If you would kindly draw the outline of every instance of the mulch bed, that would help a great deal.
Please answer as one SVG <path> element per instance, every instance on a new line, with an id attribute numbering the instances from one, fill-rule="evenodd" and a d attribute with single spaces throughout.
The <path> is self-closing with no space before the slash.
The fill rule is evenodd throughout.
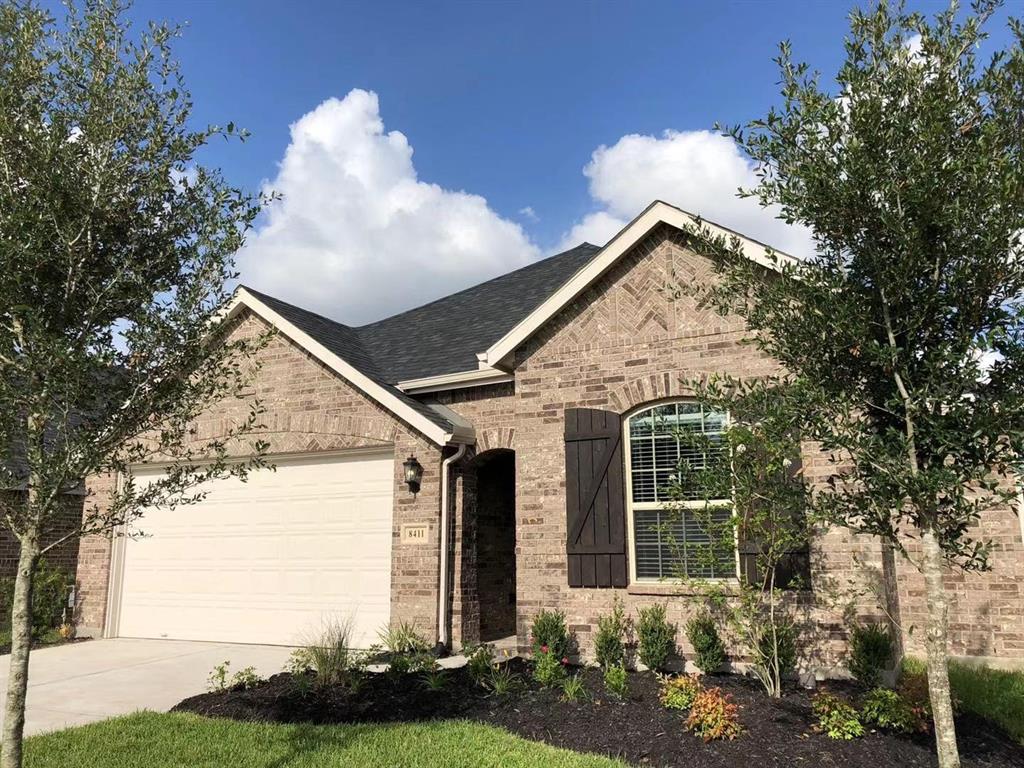
<path id="1" fill-rule="evenodd" d="M 560 702 L 560 691 L 540 689 L 529 678 L 529 667 L 519 659 L 510 662 L 528 683 L 523 691 L 504 697 L 492 697 L 475 685 L 465 669 L 450 671 L 444 691 L 427 691 L 418 675 L 370 675 L 356 696 L 338 688 L 302 693 L 289 674 L 279 674 L 253 690 L 201 694 L 180 702 L 173 710 L 246 721 L 303 722 L 319 724 L 410 721 L 461 718 L 502 727 L 522 737 L 569 749 L 618 757 L 637 765 L 735 768 L 741 766 L 839 766 L 861 768 L 936 766 L 934 747 L 930 736 L 901 737 L 875 731 L 851 742 L 836 741 L 814 732 L 810 703 L 811 692 L 793 688 L 780 700 L 770 700 L 754 680 L 733 675 L 706 679 L 706 685 L 720 685 L 740 706 L 740 718 L 745 730 L 735 741 L 706 744 L 683 728 L 683 715 L 663 709 L 658 702 L 658 680 L 650 673 L 630 674 L 630 699 L 622 702 L 606 697 L 599 670 L 579 669 L 590 693 L 590 701 L 575 703 Z M 968 714 L 957 718 L 963 765 L 997 768 L 1024 765 L 1024 748 L 991 723 Z M 844 693 L 844 687 L 838 683 L 829 688 Z"/>

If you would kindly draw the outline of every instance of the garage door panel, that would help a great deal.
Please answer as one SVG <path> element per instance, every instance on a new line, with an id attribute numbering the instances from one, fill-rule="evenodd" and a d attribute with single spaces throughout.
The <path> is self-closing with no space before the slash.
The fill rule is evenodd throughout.
<path id="1" fill-rule="evenodd" d="M 119 631 L 124 636 L 293 644 L 308 639 L 326 620 L 352 618 L 356 645 L 371 644 L 390 615 L 393 455 L 317 458 L 277 463 L 277 471 L 254 471 L 246 484 L 233 479 L 212 483 L 203 502 L 173 510 L 148 510 L 138 527 L 149 536 L 125 544 Z"/>

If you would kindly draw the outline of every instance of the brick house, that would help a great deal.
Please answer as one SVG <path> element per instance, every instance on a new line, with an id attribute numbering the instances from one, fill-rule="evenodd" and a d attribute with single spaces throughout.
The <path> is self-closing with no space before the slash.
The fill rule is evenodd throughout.
<path id="1" fill-rule="evenodd" d="M 366 644 L 386 622 L 411 621 L 430 639 L 454 645 L 515 635 L 525 645 L 531 619 L 542 607 L 564 610 L 585 654 L 597 619 L 619 595 L 628 609 L 663 601 L 680 626 L 694 607 L 694 596 L 665 577 L 674 572 L 670 552 L 650 533 L 661 512 L 657 489 L 676 462 L 678 448 L 658 423 L 686 423 L 714 432 L 721 416 L 695 408 L 688 382 L 715 370 L 749 377 L 777 371 L 775 363 L 741 343 L 743 323 L 699 308 L 689 297 L 671 301 L 660 289 L 670 280 L 713 280 L 711 266 L 686 247 L 690 214 L 656 201 L 602 249 L 586 244 L 422 307 L 358 328 L 350 327 L 241 287 L 231 309 L 234 333 L 249 334 L 273 325 L 279 332 L 265 350 L 252 388 L 267 408 L 263 421 L 276 471 L 256 473 L 248 484 L 225 481 L 195 508 L 149 511 L 141 520 L 148 539 L 92 538 L 81 542 L 78 561 L 81 630 L 92 634 L 291 644 L 300 640 L 328 615 L 352 616 L 354 637 Z M 991 573 L 950 577 L 953 653 L 1024 662 L 1024 548 L 1019 520 L 1009 508 L 984 520 L 984 534 L 994 542 Z M 811 549 L 811 587 L 793 599 L 815 629 L 806 638 L 805 665 L 826 671 L 841 664 L 846 632 L 830 585 L 865 587 L 879 576 L 883 558 L 879 541 L 832 529 L 816 536 Z M 896 563 L 899 611 L 908 649 L 921 650 L 924 615 L 923 582 L 909 565 Z M 198 424 L 201 435 L 212 435 L 243 413 L 243 404 L 224 402 Z M 805 446 L 804 469 L 813 479 L 829 472 L 829 463 Z M 89 488 L 99 501 L 117 478 L 92 478 Z M 741 237 L 749 257 L 767 264 L 763 245 Z M 865 596 L 858 609 L 862 615 L 878 615 L 877 601 Z M 727 563 L 719 573 L 698 574 L 735 581 L 738 571 Z"/>

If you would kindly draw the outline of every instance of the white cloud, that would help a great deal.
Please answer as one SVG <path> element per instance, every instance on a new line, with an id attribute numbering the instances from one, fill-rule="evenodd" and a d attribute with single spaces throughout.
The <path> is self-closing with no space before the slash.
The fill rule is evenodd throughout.
<path id="1" fill-rule="evenodd" d="M 922 56 L 923 43 L 922 45 L 922 34 L 916 33 L 905 40 L 904 45 L 910 54 L 911 58 L 916 59 L 920 59 Z"/>
<path id="2" fill-rule="evenodd" d="M 494 212 L 483 197 L 419 180 L 413 163 L 413 150 L 403 133 L 385 130 L 376 93 L 354 89 L 343 99 L 328 99 L 291 125 L 291 138 L 275 178 L 264 186 L 283 196 L 269 205 L 238 258 L 243 283 L 351 325 L 370 322 L 528 264 L 542 255 L 520 225 Z M 736 188 L 755 184 L 753 170 L 730 139 L 708 131 L 667 131 L 660 136 L 626 135 L 610 146 L 599 146 L 584 170 L 595 209 L 572 226 L 552 253 L 587 241 L 601 246 L 654 199 L 662 199 L 799 256 L 811 251 L 810 235 L 802 228 L 787 226 L 752 200 L 736 198 Z M 517 211 L 522 221 L 539 221 L 538 213 L 529 205 Z M 190 183 L 188 171 L 174 182 Z"/>
<path id="3" fill-rule="evenodd" d="M 603 245 L 627 223 L 628 219 L 621 218 L 607 211 L 601 211 L 591 212 L 573 226 L 562 238 L 554 252 L 558 252 L 585 242 L 600 246 Z M 636 211 L 634 215 L 639 214 L 642 208 Z"/>
<path id="4" fill-rule="evenodd" d="M 243 283 L 349 324 L 367 323 L 522 266 L 541 255 L 519 225 L 494 213 L 483 197 L 418 180 L 412 160 L 413 150 L 403 133 L 385 130 L 375 93 L 356 89 L 343 99 L 329 98 L 291 126 L 291 140 L 274 180 L 265 185 L 283 196 L 272 204 L 240 253 L 238 263 Z"/>
<path id="5" fill-rule="evenodd" d="M 590 193 L 600 207 L 575 224 L 563 237 L 560 246 L 568 247 L 586 239 L 601 246 L 654 199 L 662 199 L 683 209 L 743 233 L 794 255 L 807 255 L 813 250 L 810 235 L 806 228 L 788 225 L 775 217 L 777 210 L 763 208 L 753 199 L 736 197 L 738 187 L 753 187 L 757 181 L 752 168 L 732 139 L 709 131 L 665 131 L 660 137 L 633 134 L 622 137 L 615 144 L 598 148 L 583 171 L 589 182 Z"/>

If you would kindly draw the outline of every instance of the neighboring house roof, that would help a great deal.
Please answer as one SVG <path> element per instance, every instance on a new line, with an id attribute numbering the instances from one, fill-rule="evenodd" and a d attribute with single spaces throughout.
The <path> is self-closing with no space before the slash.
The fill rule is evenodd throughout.
<path id="1" fill-rule="evenodd" d="M 411 310 L 361 327 L 350 327 L 244 286 L 239 288 L 228 316 L 246 305 L 383 406 L 438 443 L 473 442 L 472 427 L 439 404 L 413 398 L 407 392 L 427 392 L 509 379 L 510 358 L 513 351 L 612 267 L 627 252 L 658 225 L 665 223 L 683 230 L 693 230 L 697 217 L 661 201 L 655 201 L 602 248 L 586 243 L 523 268 Z M 766 245 L 706 220 L 700 223 L 714 235 L 736 237 L 748 257 L 770 269 L 794 258 L 777 250 L 773 261 Z"/>

